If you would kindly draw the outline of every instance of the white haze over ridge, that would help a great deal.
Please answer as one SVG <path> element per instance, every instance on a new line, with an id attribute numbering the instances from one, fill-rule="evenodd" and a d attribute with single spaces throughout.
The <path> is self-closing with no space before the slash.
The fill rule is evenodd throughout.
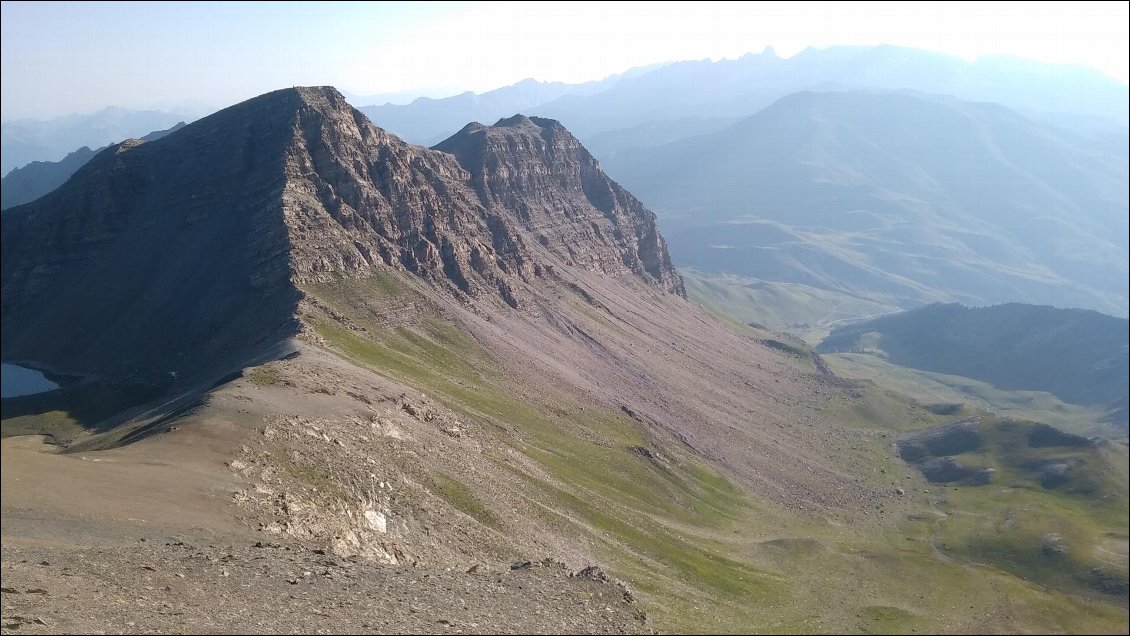
<path id="1" fill-rule="evenodd" d="M 432 95 L 489 90 L 530 77 L 545 81 L 582 82 L 662 61 L 732 58 L 770 46 L 787 58 L 811 46 L 891 44 L 939 51 L 969 59 L 996 54 L 1093 67 L 1125 83 L 1128 75 L 1128 4 L 1124 2 L 1018 3 L 1006 2 L 889 3 L 885 2 L 637 3 L 63 3 L 5 2 L 2 6 L 2 116 L 5 121 L 21 117 L 45 118 L 109 106 L 170 109 L 196 102 L 197 108 L 222 106 L 282 86 L 331 84 L 358 95 L 415 91 Z"/>

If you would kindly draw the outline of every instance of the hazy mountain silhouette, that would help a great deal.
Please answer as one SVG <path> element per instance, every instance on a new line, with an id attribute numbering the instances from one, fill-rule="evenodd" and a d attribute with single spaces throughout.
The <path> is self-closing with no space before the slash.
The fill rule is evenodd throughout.
<path id="1" fill-rule="evenodd" d="M 804 90 L 903 89 L 956 96 L 962 99 L 1000 103 L 1011 108 L 1042 113 L 1091 117 L 1126 126 L 1129 100 L 1127 86 L 1090 68 L 1042 63 L 1006 57 L 986 57 L 973 62 L 935 52 L 885 45 L 871 47 L 839 46 L 822 49 L 811 48 L 784 60 L 771 49 L 734 60 L 678 62 L 626 80 L 592 96 L 568 95 L 531 111 L 559 119 L 585 140 L 597 133 L 635 126 L 643 122 L 674 120 L 692 117 L 740 117 L 750 115 L 788 94 Z"/>
<path id="2" fill-rule="evenodd" d="M 810 48 L 786 60 L 770 49 L 734 60 L 681 62 L 634 69 L 604 81 L 575 85 L 526 81 L 479 95 L 468 93 L 442 99 L 419 99 L 408 105 L 366 106 L 360 108 L 378 124 L 416 143 L 432 143 L 472 120 L 489 121 L 519 111 L 558 119 L 588 145 L 601 135 L 663 121 L 668 130 L 691 121 L 686 134 L 703 134 L 761 110 L 783 96 L 803 90 L 904 89 L 957 96 L 963 99 L 995 102 L 1066 125 L 1106 131 L 1126 131 L 1130 101 L 1126 86 L 1090 68 L 1049 64 L 1001 56 L 985 57 L 972 62 L 940 53 L 888 45 Z M 642 142 L 637 136 L 621 134 L 621 144 L 604 139 L 591 148 L 600 158 Z M 671 140 L 658 135 L 658 142 Z"/>
<path id="3" fill-rule="evenodd" d="M 645 72 L 640 69 L 622 75 L 614 75 L 603 80 L 574 84 L 558 82 L 541 82 L 528 78 L 515 84 L 479 94 L 469 91 L 454 96 L 437 99 L 421 97 L 408 104 L 392 104 L 360 106 L 360 110 L 376 123 L 411 142 L 430 145 L 444 139 L 470 121 L 493 121 L 555 100 L 568 94 L 585 95 L 605 90 L 632 73 Z"/>
<path id="4" fill-rule="evenodd" d="M 644 150 L 626 151 L 605 162 L 606 169 L 658 212 L 677 264 L 881 297 L 906 305 L 937 300 L 956 300 L 976 304 L 1015 301 L 1086 307 L 1127 315 L 1127 148 L 1030 120 L 998 105 L 909 93 L 855 92 L 797 93 L 719 132 Z"/>
<path id="5" fill-rule="evenodd" d="M 52 191 L 64 183 L 70 176 L 94 157 L 102 148 L 93 150 L 85 146 L 70 153 L 58 162 L 42 161 L 34 161 L 22 167 L 13 169 L 0 182 L 0 209 L 5 209 L 34 200 Z M 183 121 L 170 128 L 152 132 L 140 138 L 143 141 L 154 141 L 184 126 Z"/>
<path id="6" fill-rule="evenodd" d="M 70 115 L 49 120 L 22 119 L 5 122 L 0 127 L 0 150 L 2 157 L 0 172 L 5 175 L 14 168 L 23 166 L 33 161 L 58 161 L 82 146 L 97 148 L 129 138 L 138 137 L 151 131 L 167 129 L 185 118 L 182 114 L 149 110 L 139 111 L 116 107 L 108 107 L 95 113 Z"/>

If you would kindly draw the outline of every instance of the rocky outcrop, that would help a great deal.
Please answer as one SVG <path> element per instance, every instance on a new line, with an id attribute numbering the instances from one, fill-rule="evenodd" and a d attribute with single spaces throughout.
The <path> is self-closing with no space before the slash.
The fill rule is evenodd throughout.
<path id="1" fill-rule="evenodd" d="M 976 428 L 980 421 L 979 417 L 974 416 L 908 434 L 898 441 L 897 446 L 900 457 L 909 462 L 916 462 L 932 455 L 954 455 L 977 449 L 982 443 L 981 437 Z"/>
<path id="2" fill-rule="evenodd" d="M 1064 432 L 1045 424 L 986 415 L 969 417 L 905 434 L 895 443 L 899 456 L 922 472 L 923 476 L 932 483 L 962 483 L 975 486 L 992 483 L 998 468 L 1006 469 L 1008 478 L 1026 480 L 1045 489 L 1064 488 L 1074 493 L 1093 493 L 1102 487 L 1092 469 L 1077 469 L 1097 458 L 1098 443 L 1090 439 Z"/>
<path id="3" fill-rule="evenodd" d="M 995 472 L 994 468 L 972 465 L 953 456 L 979 450 L 985 442 L 979 428 L 982 418 L 973 416 L 906 434 L 896 444 L 900 458 L 916 466 L 930 483 L 963 483 L 971 485 L 985 485 L 991 483 Z"/>
<path id="4" fill-rule="evenodd" d="M 932 483 L 943 483 L 962 482 L 974 485 L 984 485 L 990 483 L 995 470 L 991 468 L 979 468 L 967 466 L 953 457 L 932 458 L 917 465 L 926 479 Z"/>
<path id="5" fill-rule="evenodd" d="M 596 161 L 559 123 L 516 117 L 489 128 L 474 123 L 434 150 L 408 144 L 375 126 L 331 87 L 286 89 L 263 95 L 206 117 L 157 141 L 129 140 L 100 152 L 59 189 L 35 201 L 6 211 L 3 228 L 3 357 L 118 377 L 177 378 L 206 365 L 225 372 L 297 330 L 296 311 L 302 283 L 366 276 L 385 268 L 405 270 L 462 299 L 496 299 L 516 308 L 555 280 L 555 268 L 579 267 L 611 276 L 628 276 L 665 292 L 684 293 L 650 211 L 604 175 Z"/>
<path id="6" fill-rule="evenodd" d="M 517 116 L 488 128 L 474 123 L 433 150 L 408 144 L 373 125 L 332 89 L 294 89 L 304 105 L 297 111 L 293 144 L 287 154 L 283 207 L 292 242 L 290 263 L 298 281 L 321 280 L 338 275 L 362 275 L 376 267 L 400 267 L 467 296 L 496 295 L 514 308 L 519 305 L 525 286 L 563 264 L 611 274 L 630 274 L 665 290 L 683 295 L 682 282 L 672 267 L 665 243 L 657 232 L 654 215 L 602 173 L 594 158 L 558 123 Z"/>
<path id="7" fill-rule="evenodd" d="M 1035 448 L 1056 447 L 1087 447 L 1092 445 L 1092 441 L 1084 437 L 1064 432 L 1045 424 L 1034 424 L 1029 433 L 1027 439 L 1028 446 Z"/>

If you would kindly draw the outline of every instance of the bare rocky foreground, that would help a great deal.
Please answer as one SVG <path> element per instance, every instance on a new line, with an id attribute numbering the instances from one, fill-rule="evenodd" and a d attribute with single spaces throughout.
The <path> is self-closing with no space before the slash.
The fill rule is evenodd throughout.
<path id="1" fill-rule="evenodd" d="M 5 545 L 3 549 L 3 633 L 257 633 L 639 633 L 644 630 L 644 618 L 617 585 L 571 575 L 562 563 L 524 563 L 520 569 L 493 570 L 484 567 L 472 573 L 373 565 L 291 545 L 263 544 L 224 546 L 196 544 L 170 537 L 139 538 L 133 546 L 114 548 L 57 548 Z"/>
<path id="2" fill-rule="evenodd" d="M 384 565 L 356 551 L 347 558 L 334 553 L 327 535 L 311 535 L 309 526 L 270 527 L 275 515 L 240 505 L 240 461 L 231 459 L 234 441 L 246 438 L 245 430 L 224 415 L 241 416 L 226 406 L 246 394 L 246 386 L 221 395 L 205 417 L 187 419 L 164 434 L 125 448 L 60 455 L 31 435 L 3 440 L 2 602 L 0 627 L 4 633 L 369 633 L 638 633 L 648 630 L 646 620 L 625 587 L 614 583 L 596 568 L 570 567 L 551 558 L 466 563 L 471 565 Z M 305 521 L 319 520 L 334 531 L 337 511 L 307 510 Z"/>
<path id="3" fill-rule="evenodd" d="M 253 632 L 280 633 L 639 633 L 651 630 L 629 591 L 586 562 L 560 563 L 542 544 L 496 551 L 478 523 L 450 508 L 429 513 L 411 492 L 383 502 L 360 495 L 347 503 L 328 491 L 328 480 L 303 480 L 320 467 L 335 475 L 343 487 L 359 474 L 383 476 L 389 491 L 405 483 L 396 463 L 403 453 L 429 469 L 459 454 L 454 446 L 470 443 L 474 428 L 466 423 L 455 438 L 451 416 L 415 392 L 406 400 L 406 388 L 309 348 L 301 358 L 276 364 L 278 387 L 244 378 L 210 394 L 207 403 L 135 444 L 94 449 L 124 434 L 82 435 L 65 455 L 36 435 L 3 439 L 3 559 L 3 633 L 230 633 Z M 359 431 L 356 406 L 378 414 L 388 428 L 375 434 Z M 377 528 L 360 508 L 368 504 L 388 515 L 388 527 Z M 342 505 L 359 507 L 354 517 Z"/>

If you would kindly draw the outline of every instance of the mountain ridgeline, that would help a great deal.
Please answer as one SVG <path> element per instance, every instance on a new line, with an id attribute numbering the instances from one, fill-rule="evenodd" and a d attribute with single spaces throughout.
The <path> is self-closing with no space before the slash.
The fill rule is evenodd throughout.
<path id="1" fill-rule="evenodd" d="M 888 45 L 809 48 L 790 58 L 779 57 L 771 48 L 730 60 L 683 61 L 630 71 L 619 77 L 575 86 L 527 81 L 478 95 L 467 93 L 442 99 L 420 99 L 408 105 L 360 106 L 378 124 L 419 144 L 456 131 L 464 122 L 478 118 L 492 118 L 518 111 L 559 119 L 603 159 L 620 150 L 654 145 L 675 127 L 704 133 L 718 130 L 738 118 L 747 117 L 787 95 L 803 91 L 908 89 L 933 94 L 948 94 L 966 100 L 994 102 L 1053 121 L 1103 130 L 1126 129 L 1128 97 L 1127 86 L 1094 70 L 1081 67 L 1045 64 L 999 56 L 988 56 L 973 62 L 935 52 Z"/>
<path id="2" fill-rule="evenodd" d="M 4 176 L 0 184 L 0 209 L 5 209 L 34 200 L 52 191 L 64 183 L 70 176 L 94 157 L 104 148 L 93 150 L 84 145 L 58 161 L 34 161 L 22 167 L 14 169 Z M 165 130 L 155 131 L 141 137 L 141 141 L 154 141 L 185 126 L 185 122 L 180 122 L 174 126 Z"/>
<path id="3" fill-rule="evenodd" d="M 719 283 L 719 274 L 777 284 L 836 299 L 837 306 L 911 307 L 930 302 L 960 302 L 977 305 L 1012 302 L 1084 307 L 1120 316 L 1130 313 L 1127 234 L 1127 86 L 1087 68 L 988 56 L 973 62 L 938 53 L 886 46 L 809 49 L 785 60 L 769 49 L 734 60 L 680 62 L 636 69 L 603 80 L 574 85 L 527 80 L 478 95 L 471 93 L 403 105 L 357 106 L 380 127 L 409 141 L 433 144 L 473 121 L 494 121 L 518 112 L 559 120 L 583 142 L 609 173 L 656 211 L 677 263 Z M 61 182 L 90 152 L 79 151 L 58 165 L 33 164 L 4 182 L 4 207 L 34 199 Z M 802 306 L 781 308 L 799 324 L 824 323 L 827 312 Z M 5 139 L 31 135 L 29 121 L 5 124 Z M 124 112 L 112 108 L 94 119 L 121 120 Z M 773 322 L 747 307 L 756 322 Z M 55 121 L 64 130 L 74 121 Z"/>
<path id="4" fill-rule="evenodd" d="M 108 107 L 94 113 L 74 114 L 47 120 L 19 119 L 4 122 L 0 129 L 0 148 L 2 156 L 0 163 L 0 174 L 6 175 L 13 169 L 35 161 L 57 161 L 76 149 L 84 146 L 97 148 L 128 138 L 141 136 L 149 131 L 164 130 L 185 119 L 184 115 L 169 112 L 150 110 L 133 110 L 117 107 Z"/>
<path id="5" fill-rule="evenodd" d="M 3 238 L 3 359 L 34 359 L 43 364 L 153 381 L 170 374 L 237 367 L 296 331 L 295 311 L 302 295 L 296 284 L 363 276 L 384 268 L 406 270 L 462 296 L 494 296 L 512 307 L 520 307 L 536 279 L 554 280 L 555 265 L 566 264 L 608 276 L 633 276 L 661 291 L 683 292 L 651 213 L 602 173 L 590 154 L 557 122 L 516 117 L 492 127 L 471 125 L 434 150 L 408 144 L 376 127 L 332 88 L 297 88 L 273 92 L 223 110 L 153 142 L 127 141 L 104 150 L 58 189 L 37 201 L 5 211 Z"/>
<path id="6" fill-rule="evenodd" d="M 556 82 L 541 82 L 531 79 L 480 94 L 470 92 L 439 99 L 421 97 L 408 104 L 359 105 L 359 109 L 374 121 L 380 122 L 381 126 L 414 143 L 430 143 L 441 140 L 471 121 L 491 121 L 553 101 L 566 95 L 585 95 L 605 90 L 614 85 L 622 76 L 614 75 L 604 80 L 575 84 Z"/>
<path id="7" fill-rule="evenodd" d="M 1128 321 L 1092 311 L 1014 304 L 975 308 L 952 304 L 936 304 L 835 329 L 818 347 L 821 352 L 873 351 L 886 355 L 890 361 L 912 368 L 982 380 L 1000 388 L 1050 392 L 1066 402 L 1110 409 L 1120 425 L 1126 427 L 1126 403 L 1130 372 L 1128 368 Z"/>
<path id="8" fill-rule="evenodd" d="M 59 161 L 34 161 L 22 167 L 15 168 L 0 180 L 0 209 L 5 209 L 35 200 L 60 186 L 75 172 L 98 154 L 98 150 L 84 146 L 71 152 Z"/>

